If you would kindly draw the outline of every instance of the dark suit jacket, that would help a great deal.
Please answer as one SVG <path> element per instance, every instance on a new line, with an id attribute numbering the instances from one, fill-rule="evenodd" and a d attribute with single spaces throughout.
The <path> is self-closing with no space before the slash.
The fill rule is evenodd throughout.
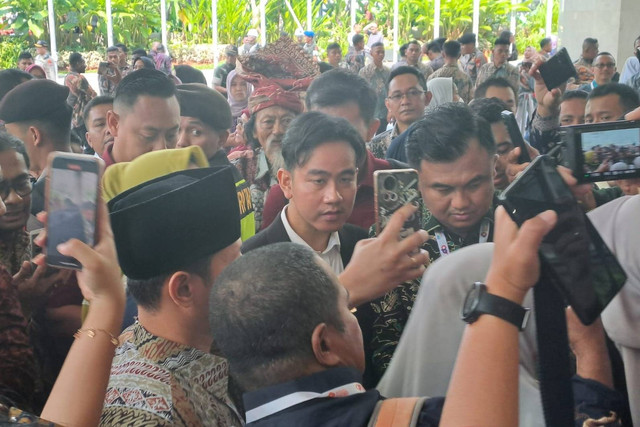
<path id="1" fill-rule="evenodd" d="M 241 248 L 241 253 L 246 253 L 254 249 L 271 244 L 281 242 L 290 242 L 289 238 L 279 213 L 274 220 L 268 227 L 244 242 Z M 345 224 L 338 232 L 340 239 L 340 252 L 344 267 L 349 263 L 356 243 L 360 240 L 368 238 L 368 232 L 362 228 L 349 224 Z"/>
<path id="2" fill-rule="evenodd" d="M 246 253 L 254 249 L 271 244 L 281 242 L 290 242 L 289 238 L 279 213 L 272 223 L 266 228 L 243 243 L 241 250 L 242 253 Z M 369 237 L 367 231 L 351 224 L 345 224 L 338 232 L 340 239 L 340 249 L 343 265 L 346 267 L 352 256 L 354 248 L 357 242 L 361 240 Z M 364 343 L 371 343 L 373 328 L 373 324 L 374 314 L 369 303 L 366 303 L 359 306 L 355 314 L 362 330 Z M 372 353 L 373 349 L 365 346 L 365 360 L 366 364 L 363 384 L 368 388 L 372 388 L 376 385 L 373 381 L 372 358 Z"/>

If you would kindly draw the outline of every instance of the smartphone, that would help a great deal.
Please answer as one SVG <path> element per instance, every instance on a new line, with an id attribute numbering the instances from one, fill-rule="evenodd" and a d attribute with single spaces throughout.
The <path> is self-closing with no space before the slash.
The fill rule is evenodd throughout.
<path id="1" fill-rule="evenodd" d="M 100 75 L 105 75 L 109 69 L 109 63 L 107 62 L 100 62 L 99 65 L 97 72 Z"/>
<path id="2" fill-rule="evenodd" d="M 531 162 L 531 158 L 530 158 L 526 143 L 523 138 L 517 123 L 515 115 L 509 110 L 505 110 L 501 113 L 503 122 L 505 125 L 509 134 L 511 141 L 515 147 L 520 148 L 520 154 L 518 158 L 518 162 L 519 164 Z"/>
<path id="3" fill-rule="evenodd" d="M 399 209 L 405 205 L 411 203 L 419 208 L 405 223 L 400 233 L 401 239 L 406 237 L 421 229 L 422 224 L 421 217 L 421 197 L 418 185 L 418 174 L 416 170 L 412 169 L 394 169 L 390 170 L 379 170 L 374 172 L 374 198 L 376 225 L 376 234 L 379 235 L 386 226 L 391 216 Z"/>
<path id="4" fill-rule="evenodd" d="M 88 245 L 93 247 L 96 236 L 96 221 L 99 185 L 103 167 L 102 161 L 92 156 L 86 155 L 55 152 L 49 156 L 48 172 L 46 185 L 47 241 L 45 249 L 46 261 L 49 266 L 60 268 L 81 269 L 82 265 L 74 258 L 62 255 L 57 251 L 57 246 L 73 238 L 77 238 Z"/>
<path id="5" fill-rule="evenodd" d="M 577 77 L 577 73 L 566 48 L 562 48 L 552 57 L 547 61 L 539 66 L 539 70 L 548 90 L 551 90 L 560 86 L 568 81 L 571 77 Z"/>
<path id="6" fill-rule="evenodd" d="M 581 182 L 594 182 L 636 178 L 640 177 L 640 121 L 615 121 L 603 123 L 578 125 L 565 127 L 562 135 L 563 141 L 563 164 L 572 170 L 575 177 Z"/>
<path id="7" fill-rule="evenodd" d="M 558 214 L 558 223 L 544 238 L 539 250 L 542 267 L 563 296 L 566 304 L 571 306 L 583 324 L 588 325 L 594 322 L 608 304 L 620 290 L 626 281 L 626 274 L 595 228 L 581 209 L 570 190 L 557 170 L 554 162 L 547 155 L 541 155 L 535 159 L 511 185 L 505 189 L 499 197 L 500 202 L 518 225 L 546 210 L 551 209 Z"/>

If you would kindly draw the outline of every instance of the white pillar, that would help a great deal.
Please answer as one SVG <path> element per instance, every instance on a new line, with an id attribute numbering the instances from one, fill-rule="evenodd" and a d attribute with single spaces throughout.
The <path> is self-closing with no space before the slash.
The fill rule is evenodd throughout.
<path id="1" fill-rule="evenodd" d="M 393 33 L 393 40 L 394 38 L 393 47 L 393 63 L 397 62 L 398 58 L 397 59 L 398 51 L 398 41 L 399 33 L 398 29 L 399 25 L 399 17 L 398 19 L 399 11 L 399 0 L 394 0 L 394 4 Z"/>
<path id="2" fill-rule="evenodd" d="M 50 37 L 50 53 L 54 61 L 55 65 L 53 69 L 54 74 L 52 80 L 57 82 L 57 58 L 57 50 L 56 35 L 55 33 L 56 29 L 55 20 L 55 16 L 53 0 L 48 0 L 48 18 Z"/>
<path id="3" fill-rule="evenodd" d="M 262 46 L 266 46 L 266 4 L 267 0 L 260 0 L 260 6 L 261 38 L 261 42 Z"/>
<path id="4" fill-rule="evenodd" d="M 107 26 L 107 41 L 108 47 L 113 46 L 114 42 L 113 33 L 112 7 L 111 0 L 106 0 L 106 4 Z"/>
<path id="5" fill-rule="evenodd" d="M 511 12 L 510 23 L 510 32 L 515 35 L 516 29 L 516 14 L 515 10 Z M 518 5 L 519 1 L 520 0 L 512 0 L 512 7 L 514 8 Z"/>
<path id="6" fill-rule="evenodd" d="M 168 55 L 169 51 L 169 50 L 167 38 L 167 28 L 166 5 L 166 0 L 161 0 L 161 6 L 160 4 L 161 10 L 161 33 L 162 43 L 165 47 L 165 50 Z"/>
<path id="7" fill-rule="evenodd" d="M 213 49 L 214 57 L 213 59 L 214 69 L 218 66 L 218 34 L 217 11 L 217 0 L 212 0 L 212 35 Z"/>
<path id="8" fill-rule="evenodd" d="M 553 0 L 547 0 L 546 21 L 546 37 L 550 37 L 552 33 L 552 29 L 553 7 Z"/>
<path id="9" fill-rule="evenodd" d="M 473 15 L 472 32 L 478 36 L 479 30 L 479 18 L 480 4 L 480 0 L 473 0 Z"/>
<path id="10" fill-rule="evenodd" d="M 434 40 L 440 37 L 440 19 L 441 5 L 441 1 L 439 0 L 435 0 L 434 5 Z"/>
<path id="11" fill-rule="evenodd" d="M 350 15 L 350 26 L 350 31 L 352 31 L 354 26 L 356 22 L 356 16 L 357 0 L 351 0 Z"/>
<path id="12" fill-rule="evenodd" d="M 307 0 L 307 30 L 309 31 L 313 31 L 312 24 L 312 15 L 313 17 L 312 10 L 312 0 Z"/>

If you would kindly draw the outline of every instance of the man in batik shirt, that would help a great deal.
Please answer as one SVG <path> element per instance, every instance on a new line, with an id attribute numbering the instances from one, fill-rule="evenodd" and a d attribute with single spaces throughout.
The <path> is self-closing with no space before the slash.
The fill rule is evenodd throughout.
<path id="1" fill-rule="evenodd" d="M 84 76 L 82 75 L 86 69 L 86 63 L 80 53 L 74 52 L 69 56 L 70 71 L 65 78 L 64 84 L 71 90 L 66 102 L 73 108 L 72 121 L 72 128 L 76 134 L 83 142 L 83 146 L 87 147 L 85 136 L 87 130 L 84 124 L 84 120 L 83 115 L 85 106 L 97 95 Z"/>
<path id="2" fill-rule="evenodd" d="M 376 105 L 374 117 L 380 120 L 380 126 L 378 132 L 386 130 L 388 111 L 385 102 L 387 95 L 390 72 L 389 68 L 383 65 L 385 54 L 384 44 L 381 41 L 372 45 L 370 53 L 373 59 L 373 63 L 367 65 L 359 71 L 359 75 L 368 81 L 376 94 Z M 384 154 L 375 157 L 383 158 Z"/>
<path id="3" fill-rule="evenodd" d="M 451 77 L 457 89 L 459 96 L 467 103 L 469 103 L 473 97 L 472 91 L 473 85 L 470 77 L 460 69 L 458 62 L 461 52 L 461 46 L 459 42 L 453 40 L 445 43 L 443 49 L 444 65 L 433 73 L 429 78 L 429 80 L 440 77 Z"/>
<path id="4" fill-rule="evenodd" d="M 457 40 L 461 45 L 461 53 L 460 64 L 463 70 L 471 79 L 475 85 L 479 69 L 488 62 L 484 54 L 476 48 L 476 35 L 472 33 L 466 33 Z"/>

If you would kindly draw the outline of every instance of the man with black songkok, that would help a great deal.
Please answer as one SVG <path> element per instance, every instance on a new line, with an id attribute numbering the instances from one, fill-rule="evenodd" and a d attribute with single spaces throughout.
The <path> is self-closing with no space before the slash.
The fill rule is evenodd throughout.
<path id="1" fill-rule="evenodd" d="M 31 80 L 17 86 L 6 94 L 0 103 L 0 120 L 4 121 L 6 130 L 24 142 L 30 162 L 30 170 L 33 175 L 39 178 L 33 186 L 31 211 L 34 215 L 44 209 L 45 171 L 48 155 L 54 151 L 70 152 L 70 136 L 72 109 L 67 103 L 69 89 L 49 80 Z"/>
<path id="2" fill-rule="evenodd" d="M 210 166 L 220 166 L 231 165 L 222 147 L 227 139 L 232 121 L 231 109 L 226 99 L 217 91 L 202 84 L 192 83 L 177 86 L 180 106 L 180 130 L 176 147 L 181 148 L 196 145 L 201 147 L 208 159 Z M 233 168 L 240 211 L 242 234 L 242 241 L 246 240 L 255 234 L 255 219 L 249 186 L 237 169 Z"/>
<path id="3" fill-rule="evenodd" d="M 209 293 L 216 278 L 224 268 L 240 255 L 240 223 L 235 183 L 231 167 L 217 167 L 181 171 L 146 182 L 122 193 L 109 202 L 110 217 L 120 265 L 127 278 L 128 290 L 138 304 L 138 321 L 123 332 L 114 358 L 101 421 L 102 426 L 139 425 L 202 425 L 241 426 L 242 421 L 228 395 L 228 364 L 226 359 L 210 353 L 213 341 L 208 322 Z"/>

